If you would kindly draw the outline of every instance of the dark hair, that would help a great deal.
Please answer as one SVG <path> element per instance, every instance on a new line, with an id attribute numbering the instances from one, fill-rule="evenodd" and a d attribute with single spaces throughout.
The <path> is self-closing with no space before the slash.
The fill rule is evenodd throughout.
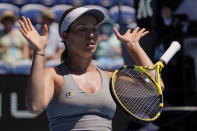
<path id="1" fill-rule="evenodd" d="M 59 25 L 59 33 L 61 37 L 61 33 L 60 29 L 61 31 L 61 26 L 64 19 L 71 11 L 77 8 L 82 7 L 80 6 L 75 6 L 73 7 L 72 7 L 68 9 L 65 11 L 64 12 L 60 18 Z M 65 41 L 63 39 L 63 42 L 65 46 L 65 50 L 63 52 L 61 56 L 61 62 L 65 62 L 68 55 L 68 47 Z M 69 26 L 66 32 L 69 32 L 70 28 L 70 26 Z"/>
<path id="2" fill-rule="evenodd" d="M 61 16 L 59 22 L 59 33 L 61 37 L 61 31 L 60 33 L 62 23 L 65 17 L 73 10 L 82 6 L 75 6 L 73 7 L 72 7 L 64 11 L 64 12 Z M 69 30 L 69 29 L 68 28 L 68 30 Z"/>

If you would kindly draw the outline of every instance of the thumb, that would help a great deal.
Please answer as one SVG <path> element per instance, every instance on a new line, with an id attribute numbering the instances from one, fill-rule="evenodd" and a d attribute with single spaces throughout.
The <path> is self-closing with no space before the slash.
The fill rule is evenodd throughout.
<path id="1" fill-rule="evenodd" d="M 116 27 L 113 27 L 113 30 L 118 40 L 119 39 L 120 40 L 121 39 L 121 35 L 118 31 Z"/>
<path id="2" fill-rule="evenodd" d="M 42 34 L 45 36 L 49 35 L 48 34 L 48 27 L 45 23 L 42 30 Z"/>

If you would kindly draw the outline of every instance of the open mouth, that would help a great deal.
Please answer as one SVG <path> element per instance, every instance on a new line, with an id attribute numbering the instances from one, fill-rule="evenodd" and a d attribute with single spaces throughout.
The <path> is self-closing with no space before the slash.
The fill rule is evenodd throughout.
<path id="1" fill-rule="evenodd" d="M 91 41 L 86 44 L 89 46 L 95 46 L 97 44 L 93 41 Z"/>

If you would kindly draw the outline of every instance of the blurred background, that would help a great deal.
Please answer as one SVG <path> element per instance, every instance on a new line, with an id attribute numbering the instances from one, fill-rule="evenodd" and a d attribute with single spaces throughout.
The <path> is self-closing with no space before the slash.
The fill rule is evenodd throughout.
<path id="1" fill-rule="evenodd" d="M 152 123 L 136 123 L 122 113 L 121 109 L 117 109 L 113 122 L 113 127 L 114 131 L 164 131 L 168 130 L 183 131 L 194 131 L 196 126 L 197 118 L 197 29 L 197 1 L 193 0 L 115 0 L 0 0 L 0 131 L 49 131 L 47 118 L 45 112 L 39 115 L 35 115 L 30 113 L 26 110 L 24 97 L 27 78 L 30 70 L 32 55 L 32 45 L 26 41 L 19 31 L 19 25 L 17 21 L 22 16 L 29 17 L 40 34 L 43 24 L 49 25 L 49 37 L 48 44 L 46 48 L 46 55 L 45 66 L 55 66 L 61 63 L 60 56 L 65 48 L 58 33 L 58 22 L 62 13 L 67 9 L 73 6 L 87 6 L 91 8 L 95 8 L 102 9 L 106 16 L 106 21 L 99 26 L 100 37 L 98 39 L 98 47 L 93 58 L 96 65 L 103 69 L 115 69 L 120 67 L 125 64 L 129 65 L 133 65 L 134 63 L 124 46 L 117 40 L 111 27 L 116 26 L 122 34 L 129 28 L 133 29 L 137 26 L 147 29 L 150 33 L 141 39 L 140 44 L 152 60 L 156 62 L 168 47 L 173 40 L 181 42 L 182 48 L 168 64 L 163 70 L 162 77 L 165 84 L 164 97 L 164 109 L 159 119 Z"/>

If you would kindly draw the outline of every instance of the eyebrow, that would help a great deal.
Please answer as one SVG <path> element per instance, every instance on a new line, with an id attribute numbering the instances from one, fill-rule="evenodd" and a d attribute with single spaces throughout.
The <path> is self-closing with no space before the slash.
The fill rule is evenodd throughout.
<path id="1" fill-rule="evenodd" d="M 86 25 L 88 24 L 82 23 L 78 23 L 75 25 Z M 92 25 L 94 25 L 95 26 L 99 24 L 96 23 Z"/>

